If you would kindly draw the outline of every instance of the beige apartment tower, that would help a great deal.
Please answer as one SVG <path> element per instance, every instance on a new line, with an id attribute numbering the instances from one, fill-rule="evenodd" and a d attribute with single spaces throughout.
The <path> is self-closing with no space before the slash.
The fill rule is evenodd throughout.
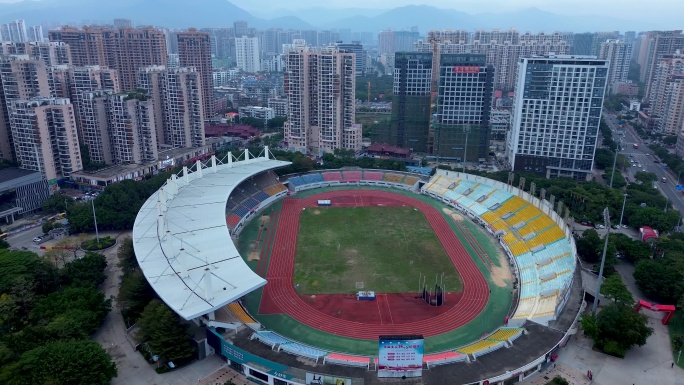
<path id="1" fill-rule="evenodd" d="M 201 81 L 201 88 L 203 104 L 203 114 L 207 119 L 213 115 L 213 79 L 212 74 L 211 41 L 208 32 L 200 32 L 192 28 L 187 31 L 177 33 L 179 67 L 194 67 L 199 74 Z"/>
<path id="2" fill-rule="evenodd" d="M 684 110 L 682 109 L 684 103 L 682 89 L 684 78 L 684 55 L 678 51 L 674 54 L 670 55 L 663 55 L 661 59 L 654 69 L 654 76 L 648 97 L 650 104 L 648 112 L 655 121 L 655 126 L 657 130 L 669 135 L 677 135 L 682 129 Z"/>
<path id="3" fill-rule="evenodd" d="M 82 169 L 82 165 L 73 106 L 67 98 L 50 98 L 38 97 L 30 100 L 13 100 L 9 106 L 9 115 L 11 119 L 11 127 L 17 161 L 20 167 L 41 172 L 48 181 L 69 177 L 71 173 Z"/>
<path id="4" fill-rule="evenodd" d="M 156 127 L 154 117 L 152 101 L 145 95 L 137 93 L 124 93 L 107 96 L 107 120 L 109 127 L 109 138 L 112 156 L 112 164 L 129 164 L 156 161 L 158 157 L 158 151 L 156 139 Z"/>
<path id="5" fill-rule="evenodd" d="M 138 69 L 149 65 L 167 65 L 167 58 L 166 39 L 163 31 L 152 27 L 110 29 L 101 27 L 85 27 L 81 29 L 70 27 L 64 27 L 49 32 L 50 41 L 67 43 L 70 47 L 72 62 L 75 66 L 90 66 L 97 65 L 118 70 L 120 75 L 121 88 L 125 90 L 132 90 L 136 87 L 135 83 Z"/>
<path id="6" fill-rule="evenodd" d="M 314 49 L 307 46 L 303 40 L 297 39 L 285 54 L 286 65 L 285 78 L 285 90 L 288 100 L 288 120 L 285 124 L 284 141 L 288 149 L 316 155 L 331 153 L 336 149 L 347 149 L 357 152 L 361 150 L 361 126 L 355 123 L 355 57 L 353 53 L 340 52 L 335 46 L 319 49 Z"/>
<path id="7" fill-rule="evenodd" d="M 154 66 L 141 69 L 138 75 L 138 81 L 140 88 L 146 91 L 153 104 L 152 109 L 158 124 L 157 141 L 160 147 L 171 148 L 177 148 L 196 147 L 204 145 L 204 104 L 202 90 L 202 79 L 199 73 L 193 68 L 184 67 L 169 69 L 159 66 Z"/>
<path id="8" fill-rule="evenodd" d="M 40 60 L 32 59 L 27 55 L 11 55 L 0 58 L 0 159 L 15 160 L 12 130 L 10 126 L 9 106 L 13 100 L 27 100 L 36 97 L 49 97 L 53 96 L 46 64 Z"/>

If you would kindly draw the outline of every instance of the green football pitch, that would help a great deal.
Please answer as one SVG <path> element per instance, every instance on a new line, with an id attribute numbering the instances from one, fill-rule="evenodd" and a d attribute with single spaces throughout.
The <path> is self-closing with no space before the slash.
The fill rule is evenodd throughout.
<path id="1" fill-rule="evenodd" d="M 419 275 L 425 275 L 427 285 L 434 284 L 436 276 L 444 285 L 444 291 L 457 292 L 463 290 L 459 275 L 422 212 L 412 207 L 356 207 L 352 208 L 336 207 L 307 209 L 301 212 L 297 243 L 294 281 L 302 294 L 354 293 L 362 289 L 386 293 L 406 293 L 419 291 Z"/>

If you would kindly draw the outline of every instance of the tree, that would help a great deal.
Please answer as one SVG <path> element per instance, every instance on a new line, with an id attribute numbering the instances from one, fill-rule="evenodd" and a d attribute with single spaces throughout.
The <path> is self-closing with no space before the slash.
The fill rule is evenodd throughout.
<path id="1" fill-rule="evenodd" d="M 635 180 L 636 180 L 644 184 L 649 186 L 654 182 L 658 180 L 658 178 L 656 174 L 649 172 L 640 171 L 636 172 L 634 176 Z"/>
<path id="2" fill-rule="evenodd" d="M 119 249 L 117 250 L 117 254 L 118 262 L 117 266 L 120 267 L 124 275 L 130 273 L 139 268 L 137 260 L 135 254 L 131 237 L 125 237 L 119 241 Z"/>
<path id="3" fill-rule="evenodd" d="M 98 343 L 88 340 L 72 340 L 66 341 L 52 342 L 22 354 L 18 362 L 5 366 L 0 374 L 0 383 L 11 385 L 38 384 L 45 385 L 108 385 L 117 374 L 116 366 L 107 353 Z"/>
<path id="4" fill-rule="evenodd" d="M 109 299 L 105 300 L 103 293 L 92 287 L 68 287 L 61 291 L 56 292 L 44 297 L 37 301 L 29 316 L 30 320 L 35 323 L 44 323 L 53 321 L 57 317 L 66 313 L 71 310 L 77 310 L 86 311 L 92 313 L 92 317 L 87 318 L 83 317 L 79 319 L 86 321 L 81 327 L 87 335 L 94 333 L 105 318 L 111 307 L 111 302 Z"/>
<path id="5" fill-rule="evenodd" d="M 634 273 L 635 282 L 645 295 L 657 302 L 674 304 L 679 298 L 681 294 L 678 289 L 683 278 L 677 268 L 673 266 L 668 266 L 673 262 L 661 261 L 656 261 L 648 259 L 637 263 Z"/>
<path id="6" fill-rule="evenodd" d="M 73 199 L 68 196 L 60 194 L 54 194 L 42 203 L 42 208 L 44 212 L 51 213 L 57 213 L 66 211 L 69 204 L 73 203 Z"/>
<path id="7" fill-rule="evenodd" d="M 630 225 L 636 228 L 639 228 L 643 226 L 649 226 L 657 230 L 662 233 L 672 230 L 679 222 L 681 218 L 679 212 L 671 210 L 665 213 L 662 208 L 654 207 L 646 207 L 634 212 L 629 218 Z"/>
<path id="8" fill-rule="evenodd" d="M 556 376 L 550 381 L 545 384 L 548 385 L 569 385 L 569 383 L 567 380 L 560 376 Z"/>
<path id="9" fill-rule="evenodd" d="M 611 168 L 606 168 L 604 177 L 606 182 L 610 182 L 611 175 L 613 175 L 613 181 L 613 188 L 621 188 L 625 186 L 627 184 L 625 179 L 621 172 L 617 170 L 614 174 L 613 174 L 613 170 L 611 166 Z"/>
<path id="10" fill-rule="evenodd" d="M 602 245 L 602 241 L 597 232 L 593 228 L 585 231 L 580 239 L 576 243 L 577 251 L 580 256 L 586 261 L 592 263 L 598 262 L 600 257 L 599 250 Z"/>
<path id="11" fill-rule="evenodd" d="M 147 343 L 153 353 L 158 355 L 168 361 L 183 361 L 189 359 L 194 353 L 195 348 L 190 342 L 189 337 L 186 332 L 187 327 L 171 309 L 161 301 L 154 299 L 146 307 L 137 323 L 139 330 L 137 337 L 139 341 Z"/>
<path id="12" fill-rule="evenodd" d="M 124 275 L 119 291 L 117 300 L 122 310 L 122 314 L 127 321 L 136 321 L 145 308 L 156 295 L 144 275 L 140 270 L 136 270 Z"/>
<path id="13" fill-rule="evenodd" d="M 647 317 L 642 314 L 634 312 L 632 308 L 619 303 L 612 303 L 602 308 L 598 315 L 590 314 L 584 315 L 580 321 L 585 332 L 594 342 L 597 348 L 608 354 L 624 358 L 625 352 L 635 345 L 642 346 L 646 343 L 647 338 L 653 333 L 653 329 L 647 326 L 648 322 Z"/>
<path id="14" fill-rule="evenodd" d="M 91 252 L 87 252 L 85 256 L 70 262 L 66 264 L 60 272 L 64 284 L 73 286 L 92 287 L 98 287 L 106 278 L 104 271 L 107 266 L 106 258 L 101 254 Z"/>
<path id="15" fill-rule="evenodd" d="M 604 280 L 601 286 L 601 294 L 617 303 L 627 306 L 633 306 L 635 302 L 632 295 L 623 282 L 619 274 L 612 274 Z"/>
<path id="16" fill-rule="evenodd" d="M 43 234 L 46 234 L 50 232 L 54 227 L 53 223 L 48 221 L 49 222 L 45 222 L 42 226 L 42 230 Z"/>
<path id="17" fill-rule="evenodd" d="M 9 249 L 10 245 L 9 244 L 6 240 L 2 239 L 1 241 L 0 239 L 0 249 Z"/>
<path id="18" fill-rule="evenodd" d="M 35 283 L 35 294 L 41 295 L 48 294 L 55 290 L 58 285 L 58 277 L 56 269 L 33 252 L 23 251 L 11 251 L 7 249 L 0 249 L 0 293 L 8 293 L 17 282 L 21 280 Z"/>

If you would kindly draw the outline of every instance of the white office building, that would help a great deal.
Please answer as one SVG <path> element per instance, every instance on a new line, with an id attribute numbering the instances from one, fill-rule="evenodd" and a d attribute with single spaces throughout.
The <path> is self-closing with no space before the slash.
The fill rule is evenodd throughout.
<path id="1" fill-rule="evenodd" d="M 235 38 L 236 56 L 237 65 L 242 71 L 252 73 L 260 71 L 260 58 L 259 37 L 253 37 L 243 36 Z"/>
<path id="2" fill-rule="evenodd" d="M 549 55 L 522 59 L 519 63 L 511 130 L 507 138 L 507 158 L 513 171 L 538 173 L 548 178 L 565 177 L 580 180 L 587 180 L 591 179 L 601 116 L 601 111 L 608 77 L 609 61 L 588 56 Z"/>

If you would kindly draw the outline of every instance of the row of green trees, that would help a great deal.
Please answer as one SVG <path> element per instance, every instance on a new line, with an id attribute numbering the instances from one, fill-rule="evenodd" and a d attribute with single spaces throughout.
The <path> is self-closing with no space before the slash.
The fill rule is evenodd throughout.
<path id="1" fill-rule="evenodd" d="M 89 337 L 99 328 L 110 309 L 110 301 L 96 288 L 104 281 L 106 262 L 104 255 L 89 253 L 82 258 L 69 262 L 61 269 L 57 269 L 51 264 L 34 253 L 25 251 L 12 251 L 5 249 L 0 251 L 0 384 L 108 384 L 117 374 L 116 366 L 106 351 Z"/>
<path id="2" fill-rule="evenodd" d="M 163 362 L 173 361 L 175 365 L 181 365 L 193 359 L 195 350 L 187 333 L 188 325 L 174 312 L 165 304 L 157 298 L 138 265 L 131 238 L 124 238 L 121 243 L 118 253 L 119 266 L 123 274 L 119 294 L 117 300 L 127 325 L 137 324 L 138 331 L 135 337 L 144 347 L 144 351 L 148 357 L 153 354 L 160 356 Z"/>

